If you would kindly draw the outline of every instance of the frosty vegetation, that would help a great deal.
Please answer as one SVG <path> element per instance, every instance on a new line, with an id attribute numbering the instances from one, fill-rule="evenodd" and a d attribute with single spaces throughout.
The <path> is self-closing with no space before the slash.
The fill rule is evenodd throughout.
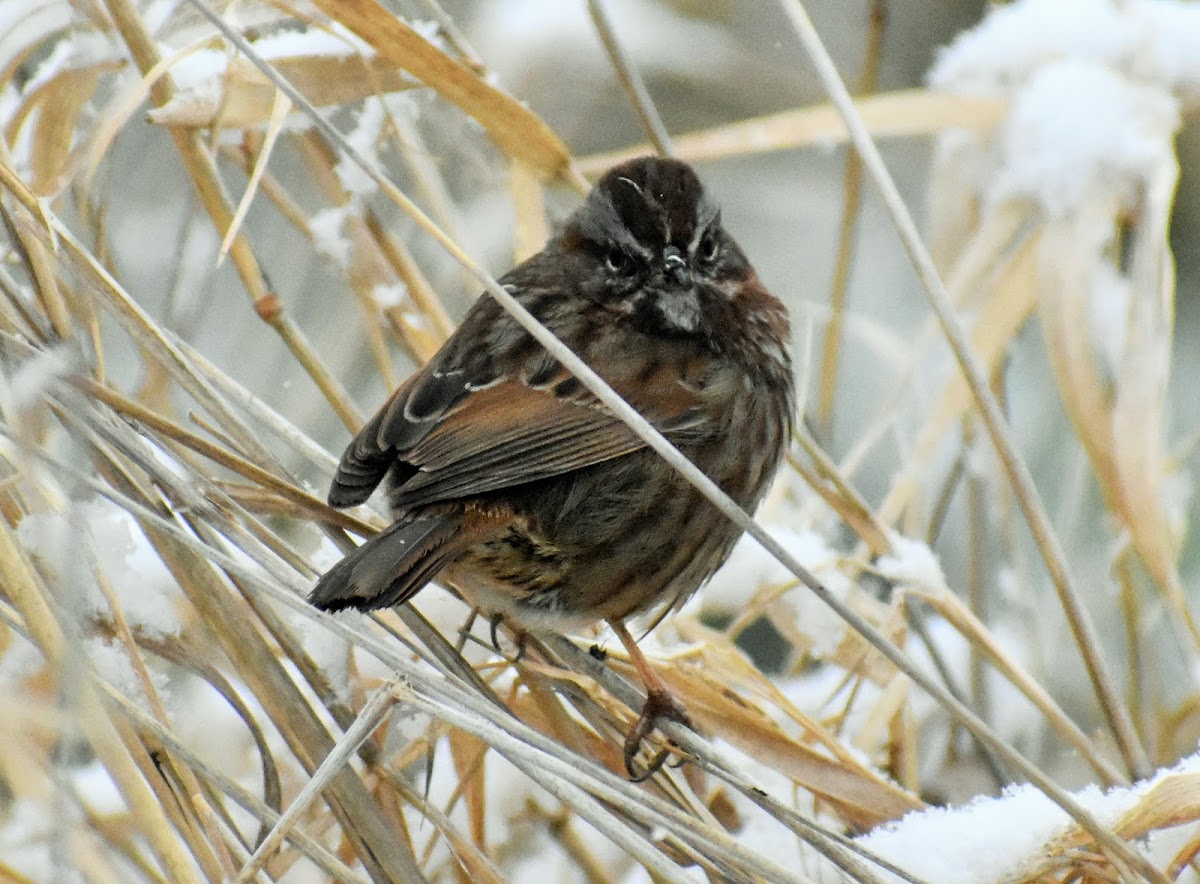
<path id="1" fill-rule="evenodd" d="M 303 601 L 314 580 L 355 540 L 385 525 L 382 505 L 336 513 L 322 501 L 338 452 L 384 394 L 437 349 L 482 284 L 534 250 L 615 160 L 650 150 L 584 3 L 460 3 L 454 20 L 434 0 L 228 7 L 218 29 L 199 0 L 177 4 L 41 0 L 0 5 L 0 463 L 0 877 L 20 881 L 835 881 L 1196 880 L 1200 847 L 1200 636 L 1191 486 L 1200 407 L 1189 382 L 1198 369 L 1194 111 L 1200 98 L 1200 6 L 1180 0 L 1014 0 L 981 13 L 912 0 L 810 10 L 910 206 L 1003 423 L 988 427 L 868 174 L 800 48 L 791 0 L 720 5 L 613 0 L 605 4 L 624 50 L 645 81 L 678 155 L 695 163 L 765 281 L 791 308 L 806 418 L 759 520 L 785 552 L 903 656 L 891 660 L 750 536 L 708 586 L 640 643 L 698 727 L 654 736 L 679 759 L 643 785 L 627 781 L 620 748 L 642 702 L 619 641 L 601 629 L 516 643 L 437 585 L 400 611 L 327 617 Z M 263 66 L 294 83 L 302 100 L 283 95 Z"/>

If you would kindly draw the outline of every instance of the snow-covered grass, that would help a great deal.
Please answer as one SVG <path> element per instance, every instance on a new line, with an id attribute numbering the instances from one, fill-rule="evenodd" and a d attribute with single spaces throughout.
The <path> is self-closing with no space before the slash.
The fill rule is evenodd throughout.
<path id="1" fill-rule="evenodd" d="M 388 388 L 434 352 L 479 284 L 426 235 L 429 217 L 469 254 L 502 273 L 578 201 L 590 173 L 619 153 L 644 150 L 583 4 L 488 3 L 456 24 L 429 0 L 403 5 L 400 23 L 366 5 L 320 0 L 303 21 L 276 7 L 230 7 L 227 20 L 317 108 L 284 105 L 267 78 L 188 5 L 106 3 L 106 12 L 45 0 L 16 15 L 0 8 L 0 185 L 6 217 L 0 290 L 0 873 L 21 880 L 562 881 L 974 881 L 1152 877 L 1193 880 L 1200 839 L 1200 645 L 1189 531 L 1195 410 L 1175 326 L 1177 286 L 1169 239 L 1181 174 L 1176 140 L 1200 98 L 1200 7 L 1170 0 L 1020 0 L 999 6 L 937 51 L 924 89 L 892 80 L 860 105 L 871 131 L 933 148 L 889 153 L 924 206 L 929 247 L 1011 426 L 994 446 L 878 209 L 832 150 L 846 135 L 829 107 L 765 103 L 802 86 L 803 57 L 776 2 L 715 6 L 611 0 L 612 23 L 669 125 L 722 125 L 671 135 L 717 194 L 729 225 L 769 285 L 791 305 L 805 399 L 834 405 L 806 422 L 759 521 L 824 588 L 904 653 L 898 666 L 749 537 L 707 587 L 645 637 L 643 647 L 699 729 L 667 729 L 682 763 L 637 786 L 625 778 L 620 747 L 641 703 L 620 643 L 607 631 L 528 639 L 522 652 L 440 586 L 379 617 L 318 615 L 303 599 L 316 576 L 385 518 L 369 507 L 338 514 L 321 501 L 341 444 Z M 914 0 L 880 16 L 817 21 L 849 72 L 847 46 L 867 46 L 865 88 L 931 7 Z M 355 157 L 375 162 L 428 216 L 416 219 Z M 226 259 L 216 250 L 250 181 L 254 189 Z M 386 710 L 360 746 L 345 737 L 362 709 Z M 857 262 L 827 298 L 836 253 L 856 241 Z M 257 862 L 255 851 L 289 807 L 282 843 Z M 999 451 L 1015 451 L 1035 480 L 1028 490 Z M 319 111 L 347 135 L 330 143 L 313 123 Z M 979 716 L 917 687 L 928 678 Z M 1040 514 L 1052 534 L 1030 538 Z"/>

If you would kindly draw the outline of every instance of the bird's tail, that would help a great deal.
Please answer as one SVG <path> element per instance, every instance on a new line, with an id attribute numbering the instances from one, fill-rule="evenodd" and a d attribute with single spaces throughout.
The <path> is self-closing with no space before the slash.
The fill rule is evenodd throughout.
<path id="1" fill-rule="evenodd" d="M 327 612 L 347 609 L 372 610 L 399 605 L 408 600 L 463 551 L 470 542 L 460 529 L 461 518 L 457 513 L 418 518 L 412 521 L 394 523 L 381 533 L 363 543 L 322 576 L 308 598 L 311 603 Z"/>

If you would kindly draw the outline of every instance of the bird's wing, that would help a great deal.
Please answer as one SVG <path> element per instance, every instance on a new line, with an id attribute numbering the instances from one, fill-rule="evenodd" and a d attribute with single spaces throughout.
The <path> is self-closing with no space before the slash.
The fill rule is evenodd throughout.
<path id="1" fill-rule="evenodd" d="M 394 463 L 399 465 L 394 505 L 413 506 L 461 498 L 526 483 L 590 466 L 640 449 L 644 444 L 617 418 L 605 409 L 568 372 L 551 363 L 551 370 L 538 373 L 535 386 L 515 378 L 473 380 L 469 373 L 431 364 L 399 388 L 346 450 L 330 493 L 331 504 L 342 506 L 364 501 Z M 707 418 L 692 391 L 664 376 L 640 385 L 641 396 L 628 397 L 663 433 L 681 434 Z"/>

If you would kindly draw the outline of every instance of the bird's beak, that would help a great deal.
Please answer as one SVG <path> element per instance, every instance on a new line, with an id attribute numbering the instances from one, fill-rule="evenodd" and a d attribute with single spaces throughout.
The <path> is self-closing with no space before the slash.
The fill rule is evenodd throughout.
<path id="1" fill-rule="evenodd" d="M 687 262 L 678 248 L 674 246 L 667 246 L 664 251 L 663 256 L 664 265 L 667 276 L 674 282 L 681 284 L 687 281 L 688 269 Z"/>

